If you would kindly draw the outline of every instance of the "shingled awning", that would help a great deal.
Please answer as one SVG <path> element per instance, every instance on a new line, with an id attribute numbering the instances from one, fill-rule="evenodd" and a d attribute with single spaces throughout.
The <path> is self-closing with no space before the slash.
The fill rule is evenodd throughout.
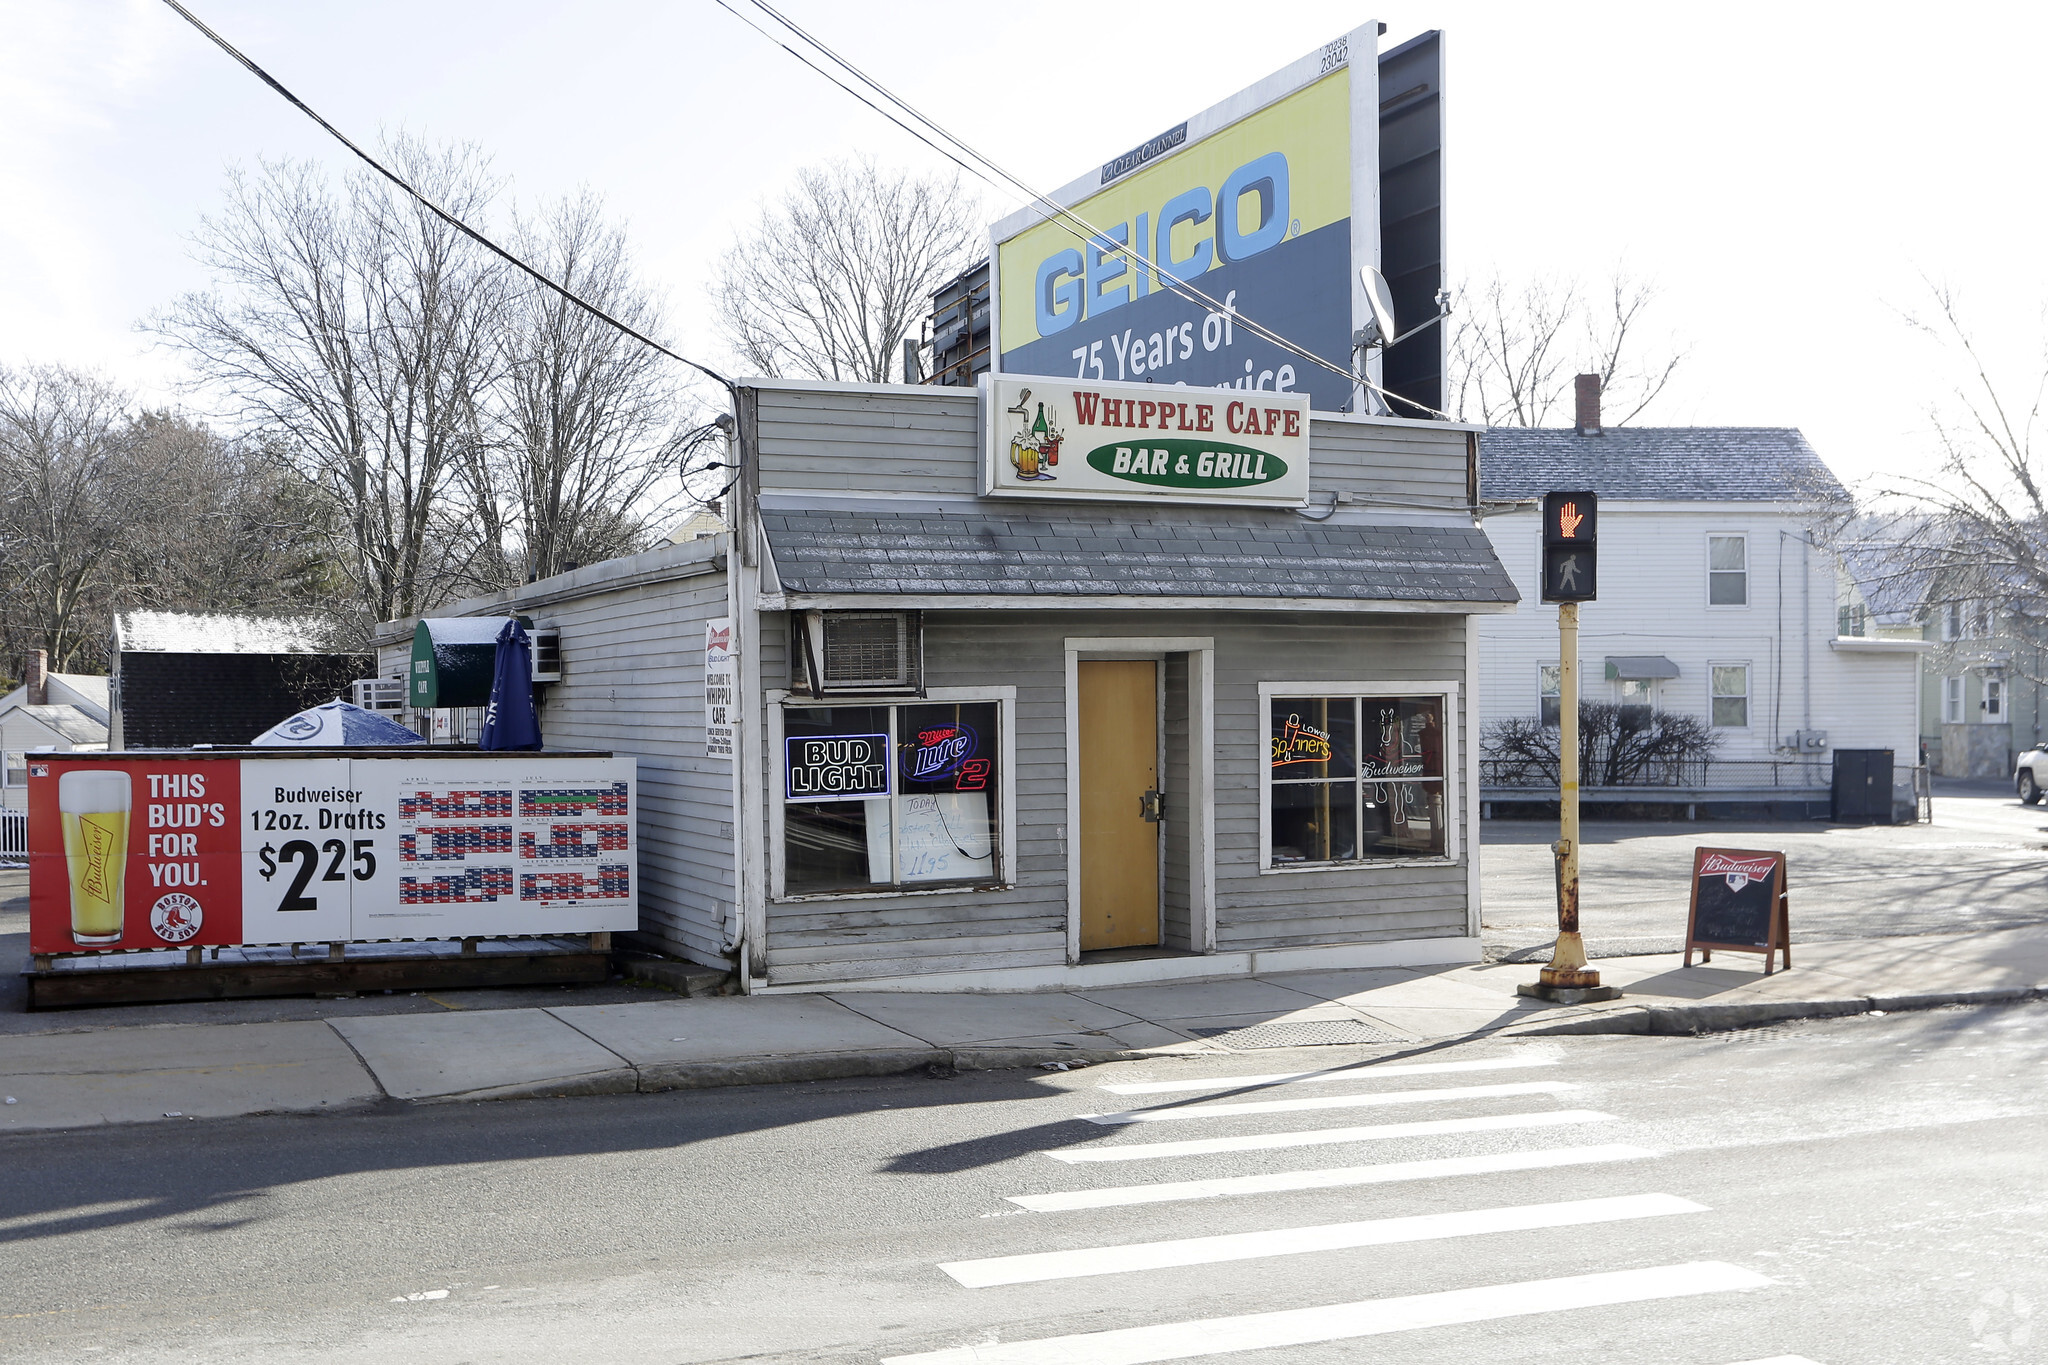
<path id="1" fill-rule="evenodd" d="M 934 597 L 1094 598 L 1318 599 L 1335 602 L 1462 606 L 1504 609 L 1519 596 L 1481 530 L 1462 526 L 1398 526 L 1310 521 L 1294 516 L 1244 512 L 1058 512 L 930 511 L 884 514 L 828 509 L 762 508 L 761 519 L 782 591 L 792 599 L 854 595 Z"/>

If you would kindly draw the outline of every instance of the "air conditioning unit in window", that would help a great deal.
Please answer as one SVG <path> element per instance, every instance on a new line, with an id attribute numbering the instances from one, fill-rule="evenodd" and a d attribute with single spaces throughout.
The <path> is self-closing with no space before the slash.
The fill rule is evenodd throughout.
<path id="1" fill-rule="evenodd" d="M 793 685 L 814 695 L 922 693 L 921 622 L 917 612 L 814 611 L 798 614 L 793 649 Z"/>
<path id="2" fill-rule="evenodd" d="M 405 703 L 405 682 L 403 678 L 372 678 L 355 680 L 350 685 L 350 700 L 355 705 L 369 711 L 391 713 L 403 710 Z"/>
<path id="3" fill-rule="evenodd" d="M 560 629 L 552 627 L 539 627 L 530 631 L 531 680 L 536 683 L 552 683 L 561 681 Z"/>

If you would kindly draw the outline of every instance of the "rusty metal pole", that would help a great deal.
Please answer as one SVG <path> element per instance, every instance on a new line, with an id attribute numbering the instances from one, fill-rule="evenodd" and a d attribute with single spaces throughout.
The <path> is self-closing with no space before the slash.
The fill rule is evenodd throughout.
<path id="1" fill-rule="evenodd" d="M 1621 993 L 1617 988 L 1601 986 L 1599 972 L 1589 967 L 1580 930 L 1579 900 L 1580 824 L 1580 768 L 1578 603 L 1559 603 L 1560 671 L 1559 703 L 1560 755 L 1560 840 L 1551 847 L 1555 856 L 1559 932 L 1551 962 L 1541 970 L 1538 982 L 1519 986 L 1520 993 L 1562 1003 L 1615 998 Z"/>

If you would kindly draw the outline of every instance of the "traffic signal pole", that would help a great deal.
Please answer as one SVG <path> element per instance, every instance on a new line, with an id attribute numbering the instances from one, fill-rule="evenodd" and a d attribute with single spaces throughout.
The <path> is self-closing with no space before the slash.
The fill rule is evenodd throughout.
<path id="1" fill-rule="evenodd" d="M 1596 496 L 1590 492 L 1552 492 L 1544 500 L 1544 553 L 1542 599 L 1558 605 L 1559 641 L 1559 774 L 1560 838 L 1551 848 L 1555 857 L 1558 933 L 1551 962 L 1540 971 L 1538 982 L 1519 985 L 1519 993 L 1566 1005 L 1621 996 L 1619 988 L 1601 985 L 1599 972 L 1589 967 L 1580 927 L 1580 779 L 1581 763 L 1579 645 L 1579 603 L 1596 598 Z"/>
<path id="2" fill-rule="evenodd" d="M 1599 973 L 1589 968 L 1580 930 L 1579 903 L 1580 818 L 1580 779 L 1578 602 L 1565 602 L 1558 605 L 1560 649 L 1560 840 L 1552 846 L 1556 861 L 1558 933 L 1552 961 L 1539 974 L 1539 984 L 1556 989 L 1584 989 L 1600 987 Z"/>

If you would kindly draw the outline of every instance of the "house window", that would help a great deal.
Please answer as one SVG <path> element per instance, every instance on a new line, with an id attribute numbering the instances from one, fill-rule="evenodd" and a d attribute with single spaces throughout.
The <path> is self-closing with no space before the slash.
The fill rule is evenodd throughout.
<path id="1" fill-rule="evenodd" d="M 1747 580 L 1747 537 L 1742 535 L 1710 535 L 1708 539 L 1709 579 L 1709 604 L 1719 606 L 1742 606 L 1748 603 Z"/>
<path id="2" fill-rule="evenodd" d="M 1444 856 L 1447 849 L 1443 696 L 1344 695 L 1340 696 L 1277 696 L 1270 699 L 1268 816 L 1271 840 L 1269 865 L 1328 864 L 1395 858 Z"/>
<path id="3" fill-rule="evenodd" d="M 1942 612 L 1941 637 L 1942 641 L 1953 641 L 1963 637 L 1963 613 L 1962 604 L 1958 602 L 1951 602 L 1944 605 Z"/>
<path id="4" fill-rule="evenodd" d="M 1964 678 L 1959 675 L 1943 677 L 1942 682 L 1942 719 L 1944 724 L 1961 724 L 1964 720 Z"/>
<path id="5" fill-rule="evenodd" d="M 859 706 L 790 706 L 783 709 L 783 892 L 790 895 L 882 891 L 945 884 L 988 884 L 998 881 L 1000 711 L 996 701 Z"/>
<path id="6" fill-rule="evenodd" d="M 11 787 L 20 787 L 26 785 L 26 751 L 5 751 L 0 757 L 0 786 Z"/>
<path id="7" fill-rule="evenodd" d="M 1556 728 L 1560 725 L 1561 705 L 1561 667 L 1555 664 L 1539 665 L 1539 709 L 1541 725 L 1546 728 Z"/>
<path id="8" fill-rule="evenodd" d="M 1990 638 L 1992 634 L 1992 613 L 1991 604 L 1986 601 L 1975 601 L 1968 604 L 1969 638 L 1980 639 Z"/>
<path id="9" fill-rule="evenodd" d="M 1711 682 L 1711 720 L 1714 727 L 1743 728 L 1748 726 L 1749 666 L 1745 664 L 1710 666 Z"/>
<path id="10" fill-rule="evenodd" d="M 1986 679 L 1983 686 L 1983 696 L 1982 707 L 1986 721 L 1992 723 L 2001 723 L 2005 719 L 2003 715 L 2003 682 L 1999 679 Z"/>
<path id="11" fill-rule="evenodd" d="M 1618 684 L 1621 728 L 1631 731 L 1640 731 L 1648 728 L 1655 703 L 1655 681 L 1647 679 L 1623 679 Z"/>
<path id="12" fill-rule="evenodd" d="M 1867 626 L 1867 608 L 1863 603 L 1844 605 L 1838 608 L 1838 636 L 1860 638 L 1866 634 Z"/>

